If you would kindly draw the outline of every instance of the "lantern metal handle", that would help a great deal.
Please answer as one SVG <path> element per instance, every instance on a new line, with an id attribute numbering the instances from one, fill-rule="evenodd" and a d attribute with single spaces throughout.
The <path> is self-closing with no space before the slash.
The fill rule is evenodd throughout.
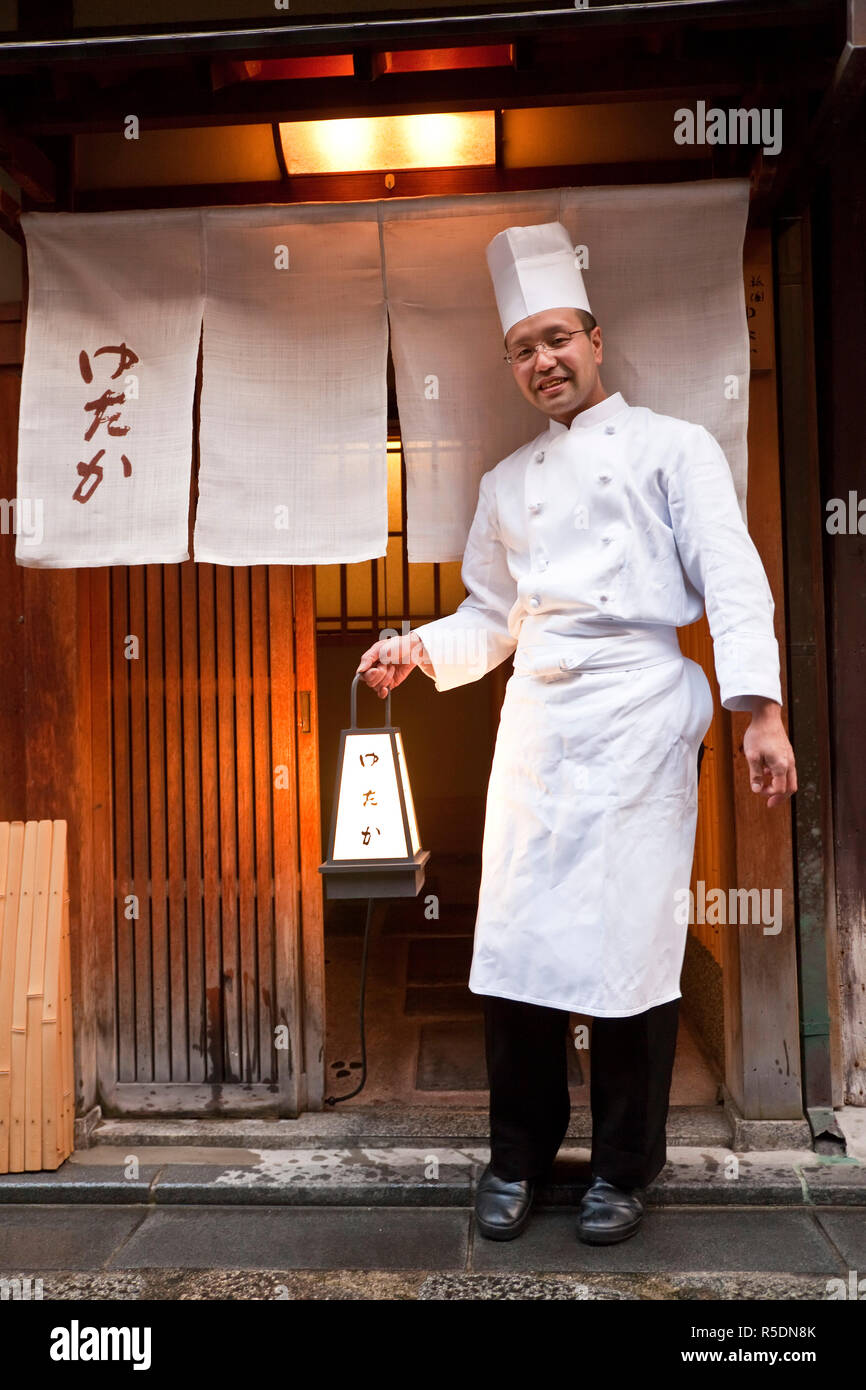
<path id="1" fill-rule="evenodd" d="M 351 690 L 351 728 L 357 728 L 357 691 L 358 683 L 361 678 L 360 674 L 356 674 L 353 680 Z M 389 688 L 386 696 L 385 707 L 385 722 L 383 727 L 387 728 L 391 726 L 390 709 L 391 692 Z"/>

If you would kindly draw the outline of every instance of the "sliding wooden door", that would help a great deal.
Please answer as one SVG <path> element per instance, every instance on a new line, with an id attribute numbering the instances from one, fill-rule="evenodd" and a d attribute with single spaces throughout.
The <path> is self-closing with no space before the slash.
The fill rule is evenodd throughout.
<path id="1" fill-rule="evenodd" d="M 322 1105 L 323 980 L 317 737 L 315 723 L 315 620 L 312 569 L 277 566 L 231 567 L 188 563 L 89 570 L 82 577 L 90 640 L 94 874 L 93 929 L 98 935 L 97 1023 L 98 1097 L 107 1114 L 297 1113 Z"/>

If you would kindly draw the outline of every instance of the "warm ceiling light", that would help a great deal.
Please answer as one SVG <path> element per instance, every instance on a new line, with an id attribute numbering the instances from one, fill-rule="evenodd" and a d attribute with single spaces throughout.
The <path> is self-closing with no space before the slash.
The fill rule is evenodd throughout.
<path id="1" fill-rule="evenodd" d="M 388 51 L 378 55 L 378 70 L 384 73 L 393 72 L 437 71 L 473 68 L 508 67 L 513 65 L 514 48 L 510 44 L 436 49 Z"/>
<path id="2" fill-rule="evenodd" d="M 278 59 L 250 60 L 216 60 L 211 65 L 213 89 L 241 82 L 264 82 L 349 76 L 353 76 L 354 70 L 353 57 L 351 53 Z"/>
<path id="3" fill-rule="evenodd" d="M 444 113 L 281 123 L 279 130 L 288 175 L 489 165 L 495 165 L 494 111 L 484 112 Z"/>

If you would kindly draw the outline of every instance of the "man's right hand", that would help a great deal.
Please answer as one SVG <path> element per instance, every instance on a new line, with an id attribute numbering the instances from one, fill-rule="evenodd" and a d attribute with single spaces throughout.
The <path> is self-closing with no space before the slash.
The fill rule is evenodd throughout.
<path id="1" fill-rule="evenodd" d="M 373 644 L 362 656 L 356 674 L 382 698 L 405 680 L 415 666 L 419 664 L 429 664 L 429 658 L 420 637 L 411 632 L 405 636 L 383 639 Z"/>

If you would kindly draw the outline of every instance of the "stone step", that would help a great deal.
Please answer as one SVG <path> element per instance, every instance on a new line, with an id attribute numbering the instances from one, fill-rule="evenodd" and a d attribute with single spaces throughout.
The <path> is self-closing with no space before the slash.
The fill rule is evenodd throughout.
<path id="1" fill-rule="evenodd" d="M 43 1204 L 122 1206 L 271 1206 L 365 1208 L 470 1208 L 490 1153 L 486 1145 L 411 1144 L 386 1148 L 354 1145 L 282 1149 L 168 1147 L 101 1144 L 73 1155 L 57 1171 L 0 1176 L 0 1205 Z M 866 1207 L 866 1164 L 858 1159 L 827 1159 L 807 1149 L 734 1155 L 727 1147 L 670 1147 L 666 1167 L 647 1191 L 648 1207 L 707 1206 Z M 577 1206 L 590 1181 L 590 1153 L 587 1147 L 567 1144 L 561 1150 L 549 1180 L 537 1187 L 536 1200 L 541 1207 Z"/>
<path id="2" fill-rule="evenodd" d="M 260 1150 L 359 1145 L 384 1149 L 422 1143 L 456 1145 L 486 1143 L 489 1136 L 489 1112 L 486 1106 L 459 1107 L 450 1105 L 418 1106 L 384 1103 L 341 1110 L 339 1106 L 319 1112 L 308 1112 L 295 1119 L 134 1118 L 101 1120 L 92 1133 L 92 1143 L 135 1149 L 149 1145 L 245 1148 Z M 667 1141 L 670 1146 L 728 1146 L 732 1134 L 731 1123 L 723 1106 L 672 1107 L 668 1114 Z M 581 1145 L 590 1143 L 592 1128 L 590 1107 L 574 1105 L 565 1142 Z"/>

